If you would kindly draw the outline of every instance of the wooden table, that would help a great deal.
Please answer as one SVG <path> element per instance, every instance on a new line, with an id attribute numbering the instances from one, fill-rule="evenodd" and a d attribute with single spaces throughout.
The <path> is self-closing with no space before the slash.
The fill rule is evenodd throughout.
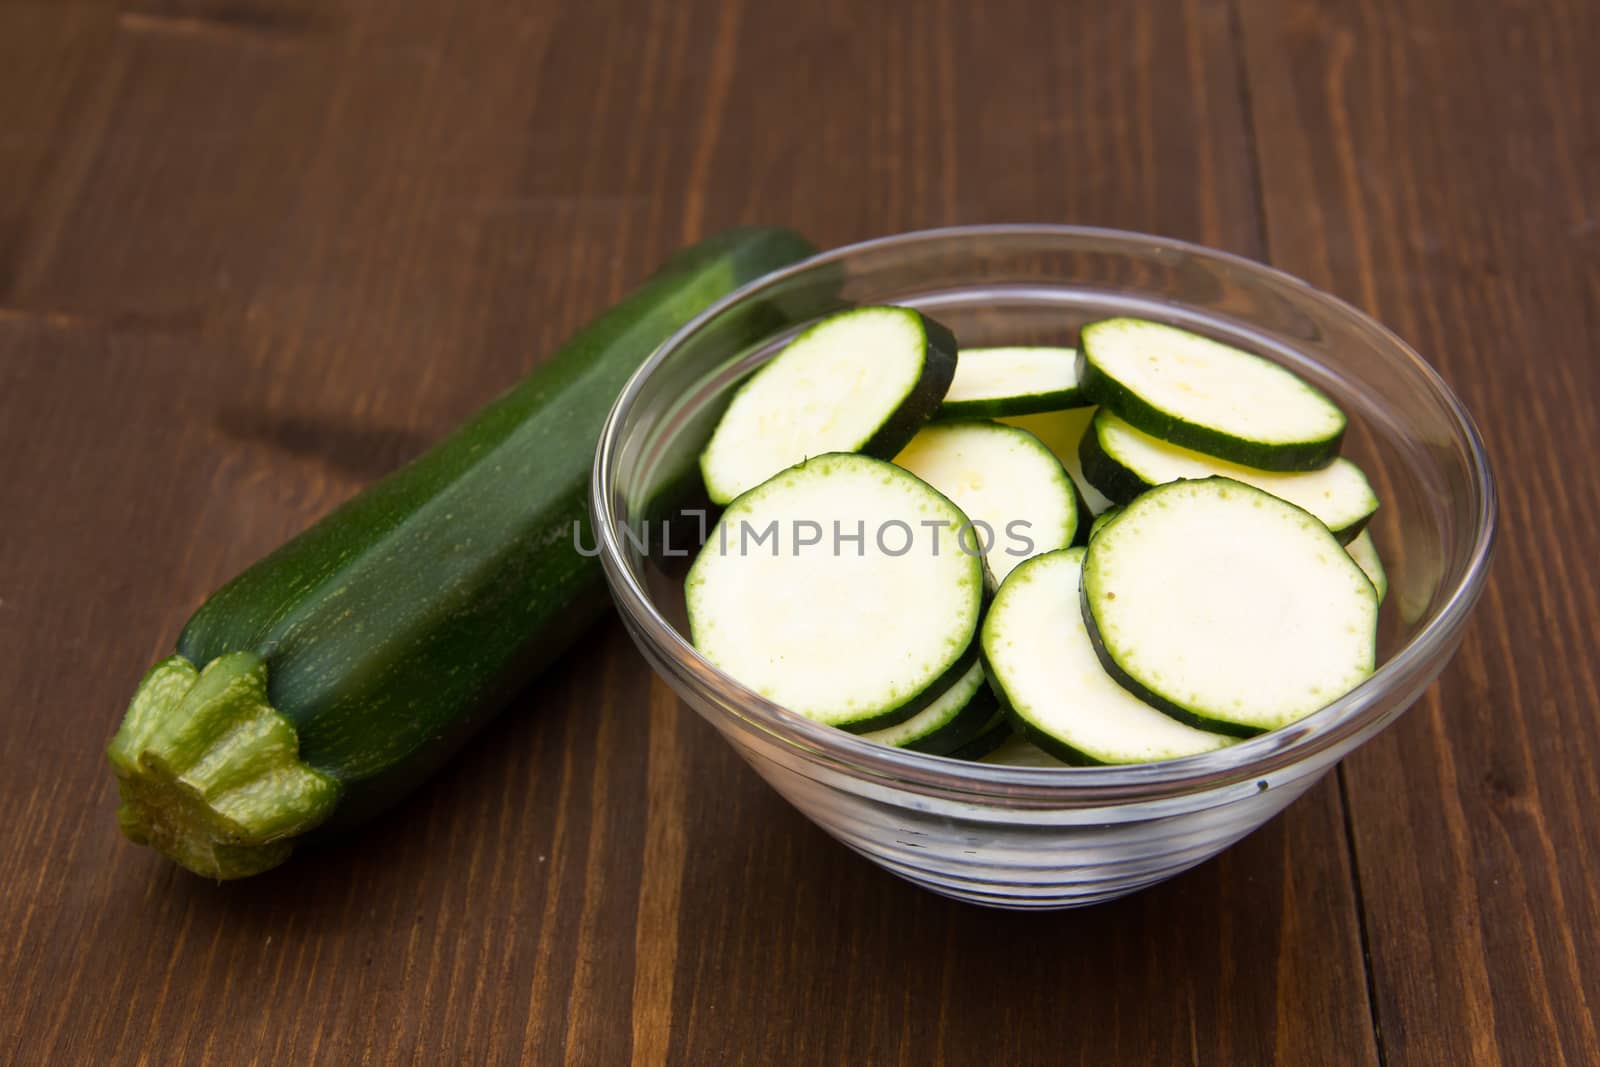
<path id="1" fill-rule="evenodd" d="M 0 0 L 0 1061 L 74 1062 L 981 1063 L 1600 1063 L 1600 646 L 1600 419 L 1600 8 L 1590 0 L 1232 0 L 970 3 L 396 0 Z M 1210 864 L 1132 899 L 1078 913 L 1015 915 L 955 904 L 906 886 L 833 843 L 778 799 L 646 670 L 615 623 L 549 675 L 436 781 L 344 851 L 316 853 L 251 882 L 216 886 L 120 839 L 102 749 L 136 680 L 207 591 L 362 485 L 421 449 L 614 299 L 675 246 L 728 223 L 783 221 L 825 245 L 950 222 L 1080 222 L 1168 234 L 1262 258 L 1343 296 L 1387 322 L 1434 361 L 1482 422 L 1504 490 L 1503 537 L 1494 579 L 1458 658 L 1421 704 L 1282 817 Z"/>

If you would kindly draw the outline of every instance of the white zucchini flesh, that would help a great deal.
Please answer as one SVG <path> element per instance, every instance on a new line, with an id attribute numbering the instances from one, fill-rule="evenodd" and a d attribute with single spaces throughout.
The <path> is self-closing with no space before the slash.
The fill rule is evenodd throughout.
<path id="1" fill-rule="evenodd" d="M 1228 479 L 1171 482 L 1140 495 L 1091 541 L 1085 557 L 1082 587 L 1084 616 L 1104 666 L 1125 687 L 1162 710 L 1199 726 L 1246 734 L 1272 729 L 1307 716 L 1351 689 L 1374 671 L 1378 598 L 1370 581 L 1325 526 L 1308 513 L 1260 490 Z"/>
<path id="2" fill-rule="evenodd" d="M 996 585 L 1027 557 L 1069 545 L 1076 535 L 1079 520 L 1073 483 L 1061 463 L 1040 440 L 1024 430 L 987 421 L 961 421 L 926 425 L 894 461 L 952 500 L 973 523 L 973 530 L 962 538 L 962 550 L 982 549 Z"/>
<path id="3" fill-rule="evenodd" d="M 1369 530 L 1364 531 L 1347 545 L 1347 551 L 1366 575 L 1373 586 L 1381 603 L 1386 598 L 1389 584 L 1387 574 Z"/>
<path id="4" fill-rule="evenodd" d="M 1144 320 L 1122 318 L 1089 324 L 1082 329 L 1083 383 L 1092 398 L 1155 437 L 1260 469 L 1297 470 L 1316 468 L 1335 456 L 1348 420 L 1333 400 L 1288 369 L 1259 356 L 1178 328 Z"/>
<path id="5" fill-rule="evenodd" d="M 937 410 L 954 374 L 957 346 L 947 330 L 910 309 L 895 307 L 863 307 L 828 317 L 804 331 L 738 390 L 701 456 L 701 469 L 710 500 L 721 505 L 807 457 L 828 453 L 862 451 L 877 458 L 890 459 Z"/>
<path id="6" fill-rule="evenodd" d="M 1238 465 L 1174 445 L 1144 433 L 1103 408 L 1095 415 L 1090 431 L 1100 454 L 1080 457 L 1085 476 L 1110 498 L 1125 502 L 1146 488 L 1172 481 L 1222 476 L 1253 486 L 1309 511 L 1331 529 L 1342 542 L 1352 540 L 1380 505 L 1363 471 L 1351 461 L 1340 457 L 1321 469 L 1299 472 L 1262 471 Z"/>
<path id="7" fill-rule="evenodd" d="M 1070 347 L 1016 346 L 1012 347 L 962 348 L 952 382 L 939 411 L 939 417 L 990 417 L 1062 410 L 1088 403 L 1081 396 L 1077 352 Z"/>
<path id="8" fill-rule="evenodd" d="M 923 710 L 896 725 L 861 734 L 864 739 L 895 747 L 901 747 L 925 740 L 947 726 L 963 712 L 983 690 L 985 677 L 981 663 L 975 661 L 968 671 Z"/>
<path id="9" fill-rule="evenodd" d="M 948 533 L 936 551 L 927 522 L 953 529 L 966 520 L 958 508 L 922 481 L 892 464 L 853 454 L 829 454 L 795 465 L 737 499 L 722 515 L 690 569 L 685 586 L 691 642 L 710 663 L 765 698 L 819 721 L 858 730 L 882 728 L 912 716 L 970 666 L 962 661 L 972 645 L 985 594 L 981 558 L 950 548 Z"/>
<path id="10" fill-rule="evenodd" d="M 1120 764 L 1155 761 L 1215 750 L 1232 743 L 1234 739 L 1186 725 L 1141 701 L 1107 674 L 1091 642 L 1080 605 L 1079 580 L 1085 549 L 1075 548 L 1039 556 L 1017 568 L 998 593 L 980 632 L 985 661 L 998 689 L 1028 739 L 1052 755 L 1071 763 Z"/>
<path id="11" fill-rule="evenodd" d="M 1072 478 L 1091 517 L 1101 514 L 1114 504 L 1085 479 L 1079 457 L 1080 441 L 1087 431 L 1097 408 L 1083 407 L 1063 411 L 1004 417 L 996 421 L 1026 430 L 1038 437 L 1057 457 Z"/>

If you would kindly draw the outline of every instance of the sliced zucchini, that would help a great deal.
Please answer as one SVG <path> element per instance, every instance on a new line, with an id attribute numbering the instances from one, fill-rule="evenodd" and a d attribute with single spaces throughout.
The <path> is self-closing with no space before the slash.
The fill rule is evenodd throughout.
<path id="1" fill-rule="evenodd" d="M 1056 769 L 1069 765 L 1034 745 L 1020 734 L 1014 733 L 991 752 L 979 761 L 986 764 Z"/>
<path id="2" fill-rule="evenodd" d="M 992 728 L 1001 712 L 997 701 L 985 678 L 985 682 L 958 716 L 944 727 L 921 739 L 902 746 L 908 749 L 934 755 L 949 755 L 966 749 Z"/>
<path id="3" fill-rule="evenodd" d="M 1222 459 L 1263 470 L 1310 470 L 1324 465 L 1338 455 L 1347 416 L 1326 395 L 1284 367 L 1261 357 L 1178 328 L 1140 319 L 1120 318 L 1089 324 L 1082 329 L 1083 388 L 1091 398 L 1141 430 L 1160 439 Z"/>
<path id="4" fill-rule="evenodd" d="M 1243 736 L 1278 727 L 1317 711 L 1373 673 L 1378 600 L 1374 587 L 1325 526 L 1305 511 L 1256 488 L 1220 477 L 1168 483 L 1143 493 L 1089 543 L 1083 566 L 1083 614 L 1101 661 L 1111 675 L 1141 699 L 1193 725 Z"/>
<path id="5" fill-rule="evenodd" d="M 985 596 L 982 559 L 934 542 L 928 523 L 958 528 L 967 518 L 946 498 L 900 467 L 863 456 L 841 453 L 815 457 L 784 471 L 735 500 L 722 515 L 687 574 L 686 597 L 691 641 L 708 661 L 749 688 L 799 714 L 855 731 L 878 730 L 913 717 L 971 668 L 973 639 Z"/>
<path id="6" fill-rule="evenodd" d="M 954 376 L 957 342 L 947 329 L 913 310 L 899 307 L 864 307 L 836 314 L 808 328 L 738 390 L 701 456 L 701 470 L 711 502 L 721 505 L 808 457 L 834 452 L 857 452 L 890 460 L 937 410 Z"/>
<path id="7" fill-rule="evenodd" d="M 1024 430 L 990 421 L 960 421 L 933 424 L 923 428 L 894 462 L 918 476 L 953 501 L 972 522 L 966 533 L 952 530 L 952 542 L 965 551 L 982 551 L 997 586 L 1018 563 L 1033 555 L 1070 545 L 1079 526 L 1076 489 L 1061 463 L 1039 439 Z"/>
<path id="8" fill-rule="evenodd" d="M 863 738 L 887 745 L 934 754 L 945 754 L 970 742 L 989 725 L 998 706 L 988 686 L 981 663 L 974 661 L 968 671 L 923 710 L 897 725 L 863 734 Z"/>
<path id="9" fill-rule="evenodd" d="M 1078 488 L 1081 500 L 1086 504 L 1089 516 L 1098 515 L 1113 504 L 1084 479 L 1079 460 L 1079 446 L 1097 408 L 1083 407 L 1064 411 L 1000 418 L 1001 423 L 1027 430 L 1041 440 L 1062 463 Z"/>
<path id="10" fill-rule="evenodd" d="M 988 722 L 974 739 L 948 753 L 949 758 L 971 761 L 981 760 L 993 753 L 1015 736 L 1013 726 L 1003 709 L 997 708 Z"/>
<path id="11" fill-rule="evenodd" d="M 1056 411 L 1089 405 L 1080 388 L 1077 352 L 1072 348 L 1035 346 L 961 349 L 952 383 L 938 411 L 938 418 L 990 418 Z"/>
<path id="12" fill-rule="evenodd" d="M 1089 529 L 1089 538 L 1093 538 L 1101 529 L 1115 519 L 1122 512 L 1122 507 L 1118 505 L 1113 505 L 1095 517 Z"/>
<path id="13" fill-rule="evenodd" d="M 1380 504 L 1363 472 L 1353 462 L 1339 457 L 1320 469 L 1300 472 L 1261 471 L 1231 463 L 1162 441 L 1142 432 L 1106 409 L 1099 409 L 1080 445 L 1080 463 L 1086 479 L 1110 499 L 1124 504 L 1152 486 L 1182 479 L 1195 479 L 1219 475 L 1257 487 L 1306 510 L 1324 522 L 1343 544 L 1355 539 Z"/>
<path id="14" fill-rule="evenodd" d="M 1041 555 L 1019 566 L 1001 588 L 984 621 L 980 637 L 986 667 L 1003 705 L 1009 709 L 1019 732 L 1049 754 L 1071 764 L 1123 764 L 1155 761 L 1214 750 L 1231 743 L 1233 739 L 1189 726 L 1156 710 L 1122 687 L 1103 669 L 1085 626 L 1080 606 L 1079 581 L 1085 550 L 1076 548 Z"/>
<path id="15" fill-rule="evenodd" d="M 1363 530 L 1361 534 L 1347 544 L 1347 551 L 1366 575 L 1376 591 L 1380 603 L 1386 598 L 1389 585 L 1387 574 L 1369 530 Z"/>

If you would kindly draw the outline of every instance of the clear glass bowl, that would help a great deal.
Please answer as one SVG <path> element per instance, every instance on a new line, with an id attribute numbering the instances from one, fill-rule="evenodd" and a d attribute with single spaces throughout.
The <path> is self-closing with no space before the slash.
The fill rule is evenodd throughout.
<path id="1" fill-rule="evenodd" d="M 831 251 L 745 287 L 688 324 L 651 357 L 619 396 L 604 429 L 593 474 L 592 501 L 601 559 L 621 616 L 650 665 L 779 792 L 832 836 L 885 868 L 936 893 L 1015 909 L 1075 906 L 1111 899 L 1164 880 L 1216 854 L 1300 797 L 1341 758 L 1397 719 L 1433 681 L 1452 655 L 1483 585 L 1493 545 L 1496 505 L 1489 465 L 1472 419 L 1435 371 L 1396 336 L 1348 305 L 1264 265 L 1180 242 L 1104 229 L 1030 225 L 958 228 L 905 234 Z M 1352 416 L 1345 451 L 1367 470 L 1384 504 L 1371 527 L 1392 579 L 1378 637 L 1381 668 L 1362 686 L 1299 723 L 1209 754 L 1132 767 L 1017 767 L 964 762 L 882 747 L 784 710 L 725 676 L 698 655 L 685 638 L 681 581 L 690 533 L 663 538 L 662 518 L 693 499 L 696 457 L 735 386 L 812 317 L 856 304 L 914 306 L 948 325 L 967 346 L 1074 341 L 1080 324 L 1113 315 L 1134 315 L 1181 325 L 1279 359 L 1332 394 Z"/>

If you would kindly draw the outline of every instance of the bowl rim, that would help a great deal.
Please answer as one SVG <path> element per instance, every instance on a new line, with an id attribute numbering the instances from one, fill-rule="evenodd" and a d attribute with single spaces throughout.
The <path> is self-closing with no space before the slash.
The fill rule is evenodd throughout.
<path id="1" fill-rule="evenodd" d="M 1111 228 L 1053 224 L 1008 223 L 945 227 L 905 232 L 839 246 L 757 278 L 703 310 L 664 341 L 632 375 L 612 405 L 601 432 L 591 473 L 590 502 L 599 554 L 613 598 L 635 636 L 656 653 L 653 666 L 670 668 L 678 683 L 709 693 L 697 709 L 718 725 L 756 731 L 807 760 L 921 792 L 1069 805 L 1164 799 L 1264 778 L 1304 762 L 1352 737 L 1386 724 L 1387 695 L 1421 691 L 1442 669 L 1439 653 L 1452 647 L 1483 589 L 1496 540 L 1497 491 L 1482 437 L 1469 412 L 1439 373 L 1401 338 L 1361 310 L 1291 274 L 1243 256 L 1176 239 Z M 955 760 L 882 745 L 790 711 L 747 688 L 703 658 L 659 612 L 625 558 L 608 487 L 618 460 L 621 429 L 645 384 L 682 344 L 718 314 L 797 274 L 858 255 L 939 240 L 1055 237 L 1140 246 L 1141 253 L 1175 253 L 1221 264 L 1278 284 L 1367 330 L 1413 366 L 1449 414 L 1457 440 L 1466 442 L 1471 486 L 1477 497 L 1472 546 L 1463 575 L 1432 620 L 1355 689 L 1301 720 L 1221 749 L 1167 761 L 1117 766 L 1026 767 Z"/>

